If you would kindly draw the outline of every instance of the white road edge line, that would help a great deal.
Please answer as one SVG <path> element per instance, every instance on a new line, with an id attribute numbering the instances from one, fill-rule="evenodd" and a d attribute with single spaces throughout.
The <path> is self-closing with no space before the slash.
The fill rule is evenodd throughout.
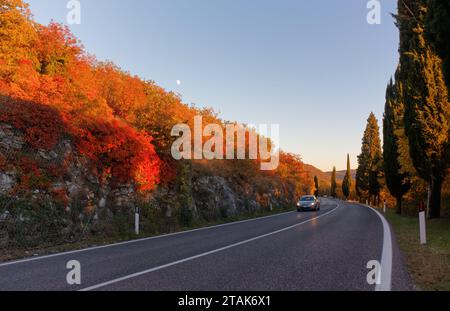
<path id="1" fill-rule="evenodd" d="M 376 284 L 375 291 L 391 291 L 392 273 L 392 267 L 393 253 L 391 233 L 390 226 L 383 215 L 375 209 L 367 205 L 363 205 L 369 208 L 377 214 L 381 220 L 383 225 L 383 244 L 381 262 L 381 280 L 380 284 Z"/>
<path id="2" fill-rule="evenodd" d="M 159 270 L 176 265 L 182 263 L 194 260 L 198 258 L 206 256 L 248 243 L 289 230 L 318 219 L 328 215 L 335 211 L 339 208 L 339 203 L 335 208 L 328 212 L 313 218 L 291 226 L 262 235 L 236 243 L 220 248 L 206 252 L 186 258 L 166 264 L 135 273 L 118 278 L 105 282 L 85 288 L 78 290 L 81 291 L 89 291 L 97 289 L 113 284 L 129 279 L 133 278 L 153 272 Z"/>
<path id="3" fill-rule="evenodd" d="M 168 237 L 200 231 L 239 224 L 249 222 L 271 218 L 294 213 L 295 212 L 291 211 L 277 214 L 260 217 L 244 220 L 233 222 L 210 226 L 194 229 L 183 231 L 144 238 L 126 241 L 104 245 L 96 246 L 91 247 L 77 250 L 69 251 L 46 255 L 28 258 L 2 263 L 0 263 L 0 267 L 18 264 L 50 258 L 67 255 L 85 252 L 100 249 L 118 246 L 129 244 L 142 242 L 150 240 L 163 238 Z"/>

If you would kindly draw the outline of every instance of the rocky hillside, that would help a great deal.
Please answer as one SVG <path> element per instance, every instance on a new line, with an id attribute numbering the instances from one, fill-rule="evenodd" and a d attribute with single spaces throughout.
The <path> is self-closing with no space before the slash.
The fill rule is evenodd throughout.
<path id="1" fill-rule="evenodd" d="M 299 196 L 312 191 L 312 177 L 305 171 L 300 156 L 281 151 L 278 167 L 272 171 L 261 171 L 262 158 L 251 160 L 175 161 L 171 155 L 171 147 L 175 139 L 171 134 L 173 127 L 181 123 L 192 129 L 196 116 L 201 116 L 205 124 L 214 124 L 224 131 L 228 122 L 222 121 L 212 109 L 200 108 L 183 103 L 179 96 L 162 88 L 150 80 L 145 80 L 122 70 L 112 63 L 99 61 L 84 50 L 82 45 L 66 26 L 52 22 L 48 26 L 35 23 L 27 4 L 23 0 L 5 1 L 0 20 L 0 249 L 24 248 L 77 241 L 86 237 L 126 238 L 133 234 L 133 214 L 138 207 L 141 212 L 141 227 L 144 234 L 167 232 L 207 222 L 223 220 L 230 216 L 292 205 Z M 271 142 L 260 136 L 261 141 Z"/>
<path id="2" fill-rule="evenodd" d="M 133 176 L 133 168 L 123 164 L 114 155 L 124 150 L 118 150 L 99 153 L 94 157 L 79 148 L 84 141 L 77 137 L 73 128 L 69 128 L 59 112 L 46 106 L 2 97 L 0 103 L 0 199 L 0 248 L 15 247 L 29 247 L 73 242 L 92 235 L 112 236 L 132 233 L 133 215 L 136 208 L 140 208 L 143 216 L 143 231 L 150 233 L 174 231 L 181 226 L 188 226 L 197 221 L 215 221 L 232 216 L 251 213 L 264 209 L 279 208 L 291 204 L 295 198 L 295 189 L 290 190 L 271 173 L 253 180 L 244 173 L 256 164 L 247 161 L 215 162 L 181 162 L 177 164 L 177 174 L 172 183 L 160 184 L 152 192 L 143 192 L 138 189 L 143 185 L 132 178 L 126 179 L 122 176 Z M 241 170 L 241 175 L 228 175 L 224 168 Z M 33 114 L 40 128 L 35 128 L 29 118 Z M 101 136 L 98 132 L 90 131 L 89 135 Z M 115 165 L 108 167 L 111 157 Z M 45 135 L 56 134 L 44 140 Z M 20 107 L 20 114 L 13 113 Z M 120 147 L 126 148 L 125 141 Z M 111 136 L 117 141 L 119 137 Z"/>

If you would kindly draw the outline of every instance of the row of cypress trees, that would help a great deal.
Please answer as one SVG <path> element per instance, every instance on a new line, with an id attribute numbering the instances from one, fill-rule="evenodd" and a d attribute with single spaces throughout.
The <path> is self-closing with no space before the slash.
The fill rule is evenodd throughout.
<path id="1" fill-rule="evenodd" d="M 449 170 L 450 154 L 450 107 L 449 103 L 450 71 L 450 1 L 434 0 L 398 0 L 398 13 L 394 15 L 400 34 L 400 60 L 395 76 L 387 85 L 383 129 L 384 141 L 383 146 L 382 167 L 372 167 L 370 171 L 383 171 L 387 188 L 397 201 L 397 212 L 401 214 L 402 198 L 411 189 L 413 178 L 418 177 L 427 182 L 429 189 L 429 218 L 440 218 L 442 185 Z M 357 189 L 370 192 L 376 190 L 370 186 L 373 176 L 363 174 L 365 165 L 378 165 L 378 156 L 382 154 L 370 133 L 364 134 L 362 153 L 358 161 L 362 168 L 358 170 Z M 373 130 L 373 119 L 371 114 L 368 127 Z M 368 142 L 370 147 L 364 147 Z"/>
<path id="2" fill-rule="evenodd" d="M 342 193 L 345 199 L 349 199 L 351 195 L 352 181 L 351 167 L 350 162 L 350 157 L 348 153 L 347 155 L 347 167 L 346 172 L 344 178 L 342 182 Z M 337 176 L 336 167 L 333 167 L 332 173 L 331 176 L 331 180 L 330 195 L 335 198 L 338 197 L 337 191 L 338 185 L 336 179 L 337 179 L 336 174 Z"/>
<path id="3" fill-rule="evenodd" d="M 398 0 L 398 12 L 394 17 L 400 33 L 400 61 L 394 78 L 387 84 L 385 108 L 383 123 L 383 146 L 381 146 L 380 132 L 378 121 L 372 112 L 369 117 L 362 141 L 361 153 L 358 157 L 358 165 L 355 184 L 356 194 L 360 200 L 366 199 L 378 205 L 382 188 L 386 186 L 397 202 L 397 213 L 401 214 L 403 196 L 414 187 L 414 180 L 421 177 L 429 186 L 429 218 L 440 218 L 442 185 L 449 171 L 450 155 L 450 109 L 449 100 L 450 74 L 450 1 L 434 0 Z M 350 196 L 352 184 L 349 159 L 347 158 L 347 173 L 342 184 L 343 195 L 347 198 Z M 331 179 L 331 195 L 336 197 L 336 171 L 334 167 Z"/>

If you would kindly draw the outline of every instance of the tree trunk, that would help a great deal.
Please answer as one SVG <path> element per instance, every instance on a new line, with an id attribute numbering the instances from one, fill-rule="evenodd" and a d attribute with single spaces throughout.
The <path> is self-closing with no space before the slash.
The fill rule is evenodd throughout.
<path id="1" fill-rule="evenodd" d="M 400 196 L 396 198 L 396 204 L 397 202 L 396 209 L 396 213 L 399 215 L 403 214 L 402 213 L 402 196 Z"/>
<path id="2" fill-rule="evenodd" d="M 433 219 L 434 218 L 440 218 L 441 193 L 442 187 L 442 179 L 433 177 L 430 184 L 430 190 L 431 190 L 430 194 L 429 217 L 429 218 Z"/>

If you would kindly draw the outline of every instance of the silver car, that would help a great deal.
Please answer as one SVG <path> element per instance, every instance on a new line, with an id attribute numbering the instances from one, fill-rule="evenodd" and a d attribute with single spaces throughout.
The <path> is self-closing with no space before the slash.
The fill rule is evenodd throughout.
<path id="1" fill-rule="evenodd" d="M 297 204 L 297 210 L 298 212 L 305 211 L 319 211 L 320 209 L 320 202 L 318 198 L 317 198 L 313 195 L 305 195 L 307 196 L 302 196 Z"/>

